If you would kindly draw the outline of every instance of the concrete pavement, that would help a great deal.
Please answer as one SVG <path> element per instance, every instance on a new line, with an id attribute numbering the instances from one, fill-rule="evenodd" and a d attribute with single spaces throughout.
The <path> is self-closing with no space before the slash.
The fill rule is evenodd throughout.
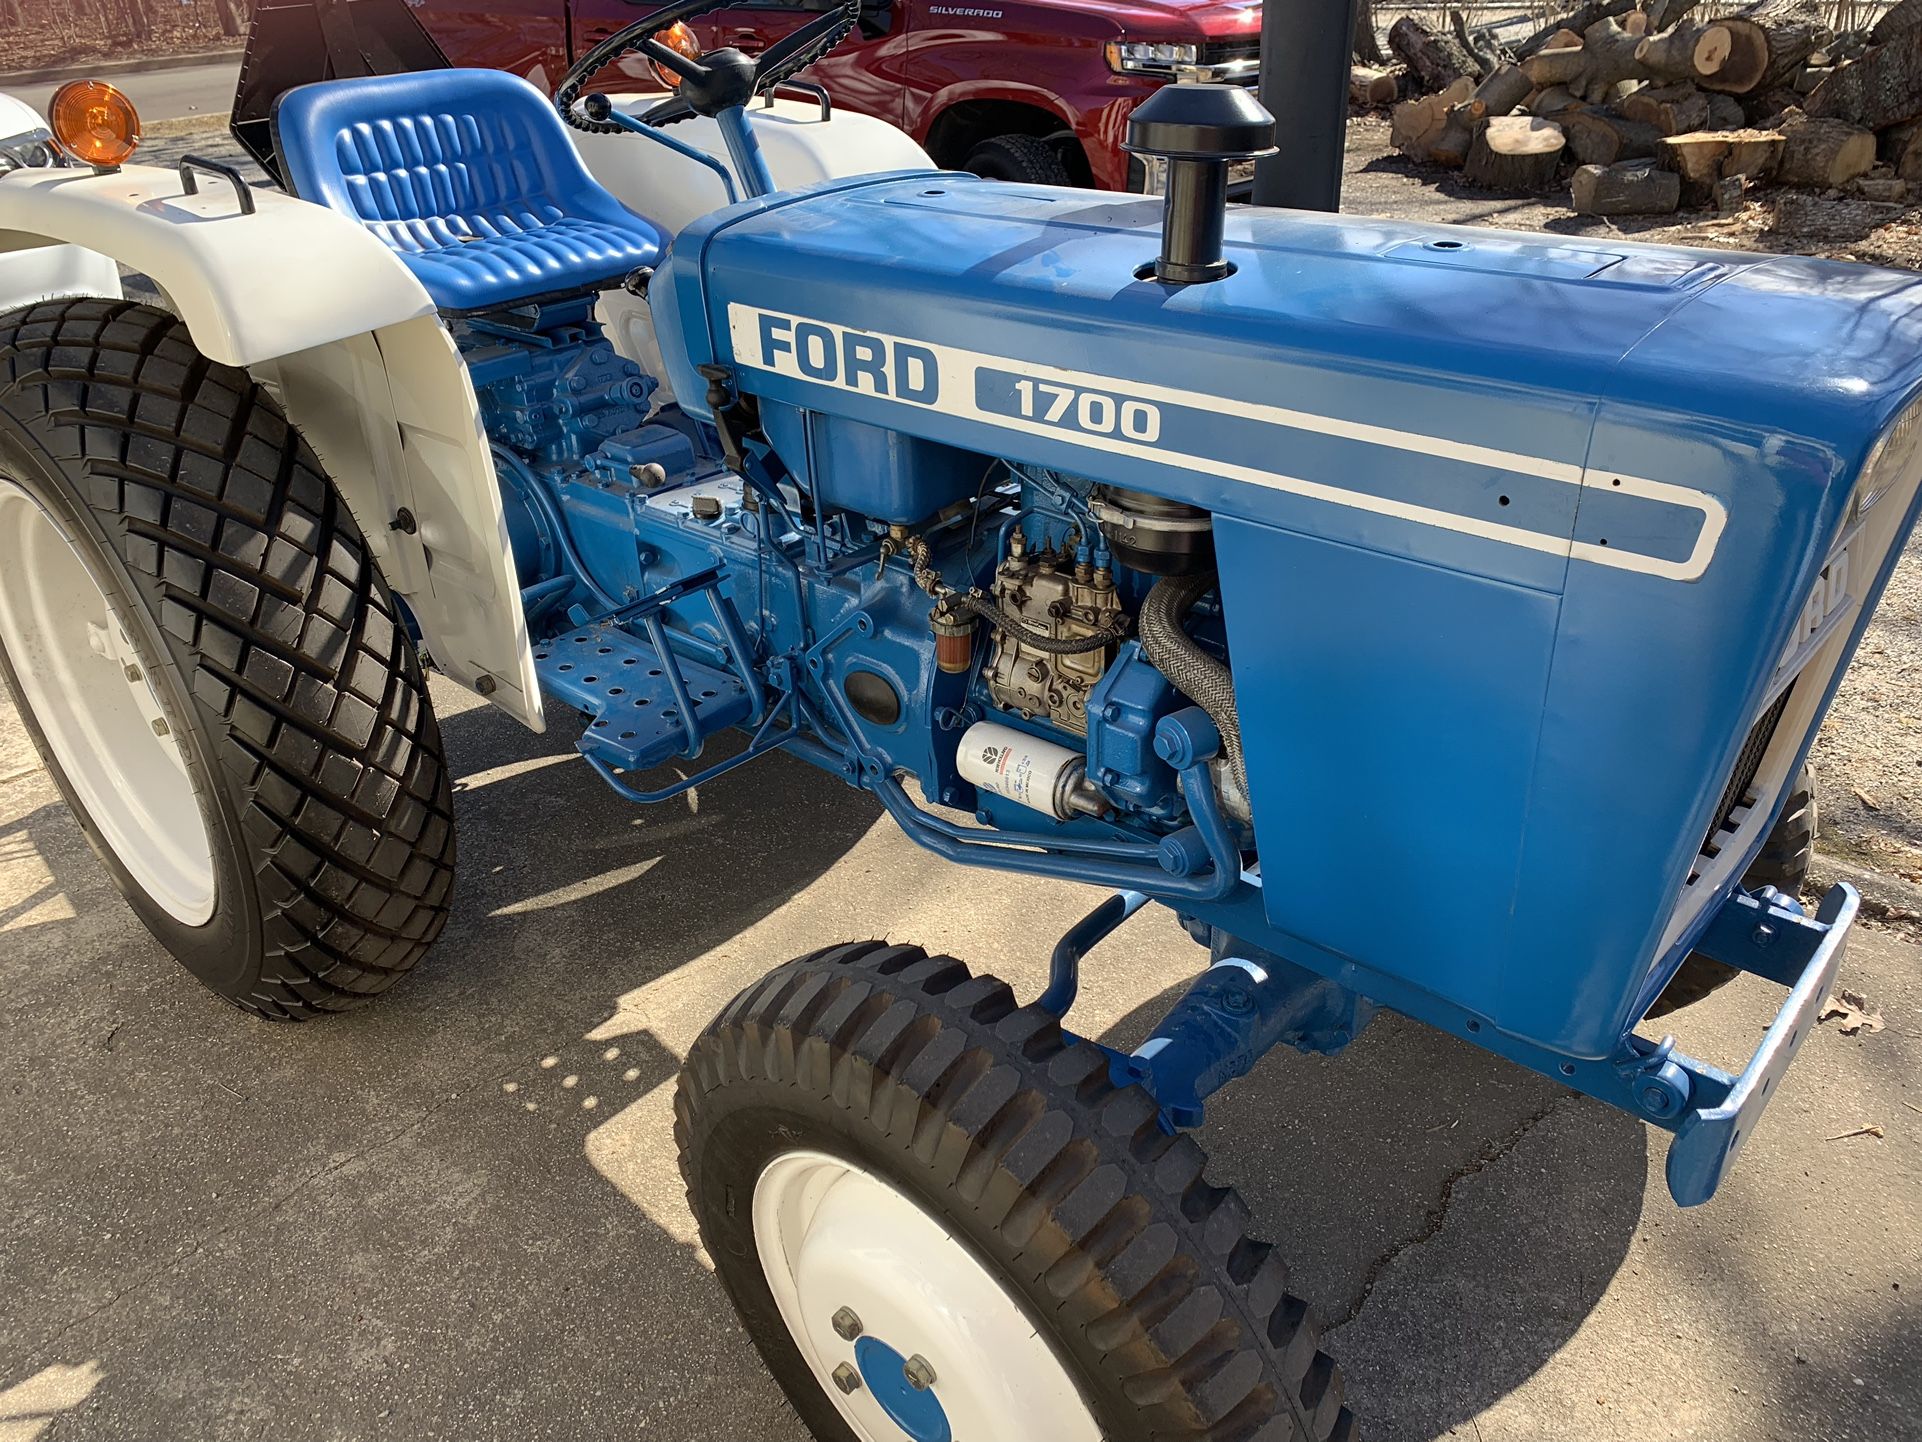
<path id="1" fill-rule="evenodd" d="M 0 715 L 0 1233 L 0 1438 L 800 1438 L 699 1253 L 674 1167 L 668 1107 L 677 1059 L 712 1012 L 767 965 L 834 939 L 880 934 L 953 950 L 1032 993 L 1049 946 L 1093 893 L 949 868 L 907 844 L 866 798 L 779 756 L 734 773 L 687 802 L 639 813 L 612 798 L 571 755 L 566 735 L 537 738 L 437 686 L 460 791 L 461 875 L 454 925 L 417 974 L 367 1013 L 291 1030 L 256 1024 L 200 991 L 146 936 L 106 882 L 10 716 Z M 1683 1214 L 1661 1190 L 1661 1139 L 1621 1116 L 1416 1024 L 1385 1017 L 1341 1060 L 1275 1056 L 1216 1104 L 1202 1140 L 1295 1265 L 1295 1283 L 1321 1310 L 1371 1439 L 1585 1442 L 1616 1437 L 1891 1442 L 1922 1416 L 1922 1107 L 1917 946 L 1894 932 L 1863 932 L 1844 973 L 1891 1022 L 1870 1038 L 1816 1034 L 1718 1202 Z M 1083 1025 L 1119 1043 L 1139 1038 L 1198 956 L 1166 916 L 1146 915 L 1093 956 Z M 1735 986 L 1677 1021 L 1685 1046 L 1731 1063 L 1753 1048 L 1772 998 L 1760 982 Z M 1825 1140 L 1869 1123 L 1887 1134 Z"/>

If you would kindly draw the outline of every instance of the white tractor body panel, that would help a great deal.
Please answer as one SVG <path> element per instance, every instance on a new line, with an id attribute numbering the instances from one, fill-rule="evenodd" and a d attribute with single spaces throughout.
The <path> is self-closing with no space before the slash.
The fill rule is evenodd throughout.
<path id="1" fill-rule="evenodd" d="M 130 166 L 106 175 L 79 169 L 22 169 L 0 177 L 0 250 L 11 251 L 51 239 L 81 245 L 149 277 L 189 327 L 197 347 L 215 361 L 242 367 L 435 312 L 425 289 L 389 249 L 361 226 L 331 211 L 276 192 L 253 190 L 257 212 L 243 215 L 228 181 L 203 177 L 198 195 L 186 195 L 178 172 L 156 167 Z M 0 304 L 21 303 L 0 291 Z"/>

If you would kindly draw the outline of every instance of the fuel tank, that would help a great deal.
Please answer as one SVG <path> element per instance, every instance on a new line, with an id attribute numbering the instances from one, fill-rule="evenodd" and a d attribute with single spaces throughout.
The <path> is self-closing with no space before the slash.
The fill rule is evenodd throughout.
<path id="1" fill-rule="evenodd" d="M 683 231 L 652 292 L 657 322 L 693 364 L 724 363 L 759 400 L 782 456 L 804 473 L 818 427 L 844 422 L 910 437 L 941 462 L 889 477 L 894 507 L 936 509 L 975 459 L 1000 456 L 1182 500 L 1211 510 L 1274 950 L 1366 991 L 1377 976 L 1442 995 L 1503 1031 L 1576 1055 L 1604 1055 L 1758 848 L 1914 516 L 1922 437 L 1911 410 L 1922 382 L 1922 281 L 1913 275 L 1813 261 L 1250 209 L 1230 214 L 1227 280 L 1180 289 L 1153 282 L 1159 201 L 917 173 L 846 182 L 728 209 Z M 673 377 L 683 398 L 705 391 L 691 371 Z"/>

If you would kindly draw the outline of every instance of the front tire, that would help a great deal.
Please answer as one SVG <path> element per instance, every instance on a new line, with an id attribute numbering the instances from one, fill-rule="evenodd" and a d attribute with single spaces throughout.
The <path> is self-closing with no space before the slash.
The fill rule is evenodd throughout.
<path id="1" fill-rule="evenodd" d="M 691 1205 L 717 1272 L 752 1338 L 803 1420 L 819 1438 L 1206 1439 L 1324 1442 L 1356 1436 L 1337 1372 L 1271 1246 L 1247 1236 L 1247 1210 L 1233 1191 L 1206 1183 L 1199 1146 L 1160 1129 L 1155 1103 L 1139 1086 L 1116 1087 L 1101 1048 L 1066 1035 L 1049 1012 L 1018 1007 L 1005 984 L 913 947 L 855 942 L 783 965 L 727 1006 L 691 1049 L 676 1096 L 676 1136 Z"/>
<path id="2" fill-rule="evenodd" d="M 173 315 L 129 302 L 82 300 L 39 305 L 0 317 L 0 676 L 80 827 L 128 901 L 157 938 L 215 993 L 260 1016 L 290 1021 L 361 1006 L 412 968 L 447 920 L 454 851 L 450 782 L 415 649 L 355 522 L 298 433 L 244 372 L 209 362 Z"/>

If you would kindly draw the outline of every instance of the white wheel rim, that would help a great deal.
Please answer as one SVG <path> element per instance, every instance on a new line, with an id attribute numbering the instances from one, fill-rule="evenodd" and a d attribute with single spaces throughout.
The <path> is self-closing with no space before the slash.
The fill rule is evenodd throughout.
<path id="1" fill-rule="evenodd" d="M 0 476 L 0 636 L 29 708 L 66 778 L 106 845 L 152 901 L 185 925 L 200 926 L 213 916 L 216 889 L 212 848 L 178 741 L 106 591 L 53 516 L 17 484 Z"/>
<path id="2" fill-rule="evenodd" d="M 854 1432 L 866 1442 L 1006 1442 L 1029 1437 L 1054 1442 L 1099 1442 L 1101 1431 L 1059 1358 L 1004 1287 L 939 1221 L 887 1182 L 844 1160 L 805 1149 L 782 1154 L 769 1163 L 755 1184 L 751 1215 L 759 1258 L 781 1315 L 803 1356 Z M 923 1391 L 901 1382 L 902 1361 L 918 1358 L 930 1366 L 934 1381 Z M 859 1336 L 851 1341 L 835 1329 L 843 1308 L 860 1322 Z M 849 1393 L 834 1380 L 837 1367 L 852 1368 L 862 1384 Z"/>

